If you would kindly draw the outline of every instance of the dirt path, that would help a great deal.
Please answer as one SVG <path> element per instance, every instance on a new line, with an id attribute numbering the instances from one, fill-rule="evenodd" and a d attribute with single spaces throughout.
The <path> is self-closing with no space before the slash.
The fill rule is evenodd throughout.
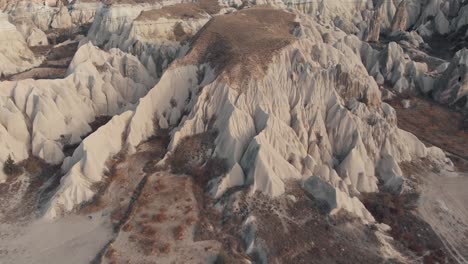
<path id="1" fill-rule="evenodd" d="M 468 193 L 466 190 L 468 187 L 468 174 L 447 175 L 447 173 L 442 173 L 438 175 L 433 173 L 427 173 L 422 190 L 418 208 L 418 212 L 425 221 L 431 225 L 434 230 L 440 237 L 446 247 L 458 263 L 468 263 Z"/>

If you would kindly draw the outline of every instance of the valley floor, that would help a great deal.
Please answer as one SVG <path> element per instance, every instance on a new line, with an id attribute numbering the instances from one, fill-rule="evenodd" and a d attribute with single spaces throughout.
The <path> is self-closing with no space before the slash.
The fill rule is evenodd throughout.
<path id="1" fill-rule="evenodd" d="M 432 227 L 454 259 L 459 263 L 468 263 L 468 150 L 467 146 L 468 138 L 468 131 L 463 126 L 464 115 L 456 111 L 421 98 L 410 98 L 412 105 L 408 108 L 404 108 L 396 101 L 390 103 L 397 111 L 399 127 L 414 134 L 429 146 L 434 145 L 444 150 L 454 163 L 456 172 L 435 171 L 419 168 L 418 172 L 412 171 L 421 180 L 419 204 L 417 210 L 418 215 Z"/>
<path id="2" fill-rule="evenodd" d="M 418 212 L 425 221 L 430 224 L 433 229 L 441 238 L 444 245 L 458 263 L 468 263 L 468 194 L 467 190 L 468 184 L 468 174 L 456 173 L 447 173 L 437 174 L 428 172 L 425 176 L 419 201 Z"/>

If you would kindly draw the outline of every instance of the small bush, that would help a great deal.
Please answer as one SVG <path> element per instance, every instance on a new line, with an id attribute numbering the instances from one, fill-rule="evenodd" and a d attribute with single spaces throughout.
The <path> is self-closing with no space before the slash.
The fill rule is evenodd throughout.
<path id="1" fill-rule="evenodd" d="M 232 257 L 223 249 L 221 249 L 214 263 L 215 264 L 226 264 L 235 263 Z"/>
<path id="2" fill-rule="evenodd" d="M 171 251 L 171 247 L 169 243 L 166 243 L 162 245 L 159 250 L 161 252 L 159 253 L 167 254 Z"/>
<path id="3" fill-rule="evenodd" d="M 165 213 L 159 213 L 155 215 L 153 215 L 152 220 L 152 221 L 157 223 L 161 223 L 167 220 L 167 217 Z"/>
<path id="4" fill-rule="evenodd" d="M 29 173 L 34 175 L 39 174 L 41 173 L 43 169 L 46 165 L 46 163 L 38 158 L 34 157 L 31 157 L 27 159 L 23 164 L 24 169 Z"/>
<path id="5" fill-rule="evenodd" d="M 4 173 L 8 176 L 15 176 L 19 175 L 22 171 L 21 169 L 15 162 L 12 158 L 11 155 L 8 155 L 8 157 L 6 161 L 4 163 L 3 169 Z"/>
<path id="6" fill-rule="evenodd" d="M 186 226 L 184 225 L 181 225 L 177 226 L 174 230 L 174 236 L 176 240 L 182 240 L 184 238 L 186 231 Z"/>

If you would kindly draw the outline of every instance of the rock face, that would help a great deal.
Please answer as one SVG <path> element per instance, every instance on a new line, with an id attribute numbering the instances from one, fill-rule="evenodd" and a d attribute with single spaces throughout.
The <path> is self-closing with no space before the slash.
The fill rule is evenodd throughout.
<path id="1" fill-rule="evenodd" d="M 0 136 L 7 141 L 0 152 L 0 163 L 2 164 L 10 153 L 17 162 L 27 158 L 28 152 L 52 164 L 59 164 L 64 160 L 63 146 L 79 143 L 82 136 L 92 131 L 89 125 L 97 116 L 112 116 L 132 107 L 148 90 L 156 82 L 134 56 L 124 54 L 117 50 L 111 50 L 109 54 L 100 50 L 88 43 L 82 46 L 76 54 L 68 70 L 68 74 L 65 79 L 51 80 L 27 80 L 0 83 L 0 107 L 2 114 Z M 2 171 L 0 171 L 0 180 L 6 180 Z"/>
<path id="2" fill-rule="evenodd" d="M 27 39 L 28 46 L 32 47 L 37 46 L 44 46 L 48 45 L 48 40 L 46 35 L 44 32 L 37 28 L 35 28 L 30 31 L 29 36 Z"/>
<path id="3" fill-rule="evenodd" d="M 31 44 L 40 44 L 36 40 L 41 31 L 46 32 L 58 30 L 77 28 L 92 23 L 97 10 L 101 8 L 102 4 L 99 0 L 92 1 L 88 0 L 84 1 L 76 0 L 78 1 L 68 2 L 66 6 L 63 1 L 12 1 L 5 4 L 3 10 L 10 16 L 10 20 L 18 29 L 23 35 L 25 39 L 29 39 L 31 34 L 36 34 L 32 37 Z"/>
<path id="4" fill-rule="evenodd" d="M 402 0 L 398 6 L 397 10 L 393 18 L 391 26 L 391 32 L 400 31 L 406 31 L 407 26 L 408 14 L 406 7 L 406 0 Z"/>
<path id="5" fill-rule="evenodd" d="M 72 18 L 69 13 L 67 7 L 63 5 L 61 5 L 59 10 L 54 16 L 51 25 L 52 28 L 58 29 L 62 29 L 71 28 L 72 26 Z"/>
<path id="6" fill-rule="evenodd" d="M 78 0 L 71 5 L 71 9 L 70 14 L 72 21 L 73 25 L 85 25 L 90 24 L 93 22 L 97 12 L 102 8 L 102 2 L 100 1 Z"/>
<path id="7" fill-rule="evenodd" d="M 9 156 L 26 168 L 23 175 L 8 177 L 0 170 L 0 202 L 9 201 L 4 190 L 28 210 L 40 213 L 40 221 L 52 225 L 57 221 L 67 227 L 74 226 L 74 216 L 89 229 L 59 228 L 71 232 L 55 247 L 61 249 L 86 244 L 86 254 L 73 259 L 103 258 L 102 262 L 141 263 L 155 258 L 182 263 L 203 259 L 207 264 L 215 261 L 214 254 L 224 247 L 241 259 L 254 259 L 261 263 L 282 263 L 308 259 L 315 263 L 326 263 L 335 256 L 314 261 L 315 249 L 341 253 L 337 262 L 380 263 L 391 259 L 405 263 L 416 258 L 415 254 L 400 250 L 397 239 L 390 241 L 390 226 L 376 223 L 386 217 L 378 212 L 391 195 L 392 205 L 410 213 L 411 192 L 418 182 L 411 174 L 420 161 L 431 170 L 446 169 L 455 174 L 453 165 L 440 148 L 427 146 L 410 133 L 399 129 L 394 104 L 406 124 L 421 108 L 423 99 L 410 97 L 415 94 L 436 100 L 457 110 L 468 110 L 468 50 L 454 44 L 444 51 L 445 43 L 453 40 L 465 45 L 468 5 L 460 0 L 356 0 L 287 1 L 281 0 L 242 1 L 132 0 L 0 1 L 5 14 L 0 19 L 0 169 Z M 0 231 L 9 212 L 17 212 L 16 203 L 11 210 L 0 209 Z M 26 258 L 45 252 L 40 246 L 24 250 Z M 18 262 L 15 253 L 24 251 L 8 245 L 9 260 Z M 45 167 L 37 174 L 28 170 L 34 161 Z M 94 225 L 102 227 L 108 235 L 92 234 Z M 97 240 L 98 235 L 102 241 L 91 246 L 82 241 Z M 415 122 L 428 124 L 435 115 Z M 177 157 L 181 152 L 187 160 L 183 165 Z M 31 50 L 46 55 L 37 59 Z M 361 249 L 371 253 L 361 258 Z M 365 242 L 350 246 L 355 239 Z M 55 39 L 67 40 L 55 46 Z M 28 72 L 4 77 L 31 68 Z M 50 179 L 41 178 L 52 171 Z M 283 231 L 272 235 L 273 228 Z M 431 254 L 417 257 L 432 259 Z"/>
<path id="8" fill-rule="evenodd" d="M 200 5 L 191 3 L 185 4 L 177 4 L 164 7 L 159 4 L 150 6 L 118 4 L 113 5 L 101 10 L 89 32 L 88 37 L 91 41 L 97 45 L 102 46 L 106 49 L 117 48 L 137 56 L 150 72 L 159 78 L 162 73 L 174 59 L 184 54 L 188 48 L 182 46 L 212 17 Z M 168 3 L 162 2 L 163 5 Z"/>
<path id="9" fill-rule="evenodd" d="M 380 35 L 381 21 L 381 16 L 379 11 L 374 11 L 372 18 L 369 24 L 369 28 L 367 30 L 365 40 L 370 42 L 374 41 L 374 42 L 379 40 Z"/>
<path id="10" fill-rule="evenodd" d="M 457 104 L 462 108 L 468 109 L 468 49 L 463 49 L 458 51 L 452 60 L 447 68 L 443 73 L 439 80 L 437 80 L 434 87 L 433 96 L 436 100 L 444 104 L 453 105 Z"/>
<path id="11" fill-rule="evenodd" d="M 31 68 L 41 63 L 42 58 L 36 57 L 29 48 L 25 40 L 21 34 L 8 20 L 8 16 L 6 14 L 0 13 L 0 75 L 3 76 L 23 71 Z"/>
<path id="12" fill-rule="evenodd" d="M 93 137 L 105 138 L 110 131 L 127 131 L 124 145 L 131 153 L 136 146 L 158 131 L 154 124 L 155 120 L 160 128 L 173 128 L 169 151 L 174 150 L 182 138 L 212 130 L 218 131 L 214 151 L 215 156 L 226 158 L 234 176 L 240 165 L 245 176 L 244 183 L 250 187 L 251 192 L 259 191 L 274 197 L 285 193 L 285 182 L 291 180 L 305 180 L 314 175 L 335 189 L 336 211 L 343 209 L 359 216 L 365 221 L 372 222 L 373 218 L 354 196 L 361 192 L 376 192 L 378 179 L 398 189 L 401 185 L 398 163 L 424 157 L 445 162 L 445 157 L 433 149 L 428 149 L 414 136 L 397 128 L 395 110 L 381 101 L 378 86 L 368 73 L 357 50 L 364 51 L 366 46 L 356 37 L 320 25 L 308 17 L 268 8 L 254 8 L 214 18 L 197 36 L 188 55 L 171 65 L 154 88 L 142 99 L 132 114 L 124 114 L 95 133 Z M 119 149 L 101 150 L 88 147 L 84 141 L 68 164 L 89 164 L 90 168 L 79 165 L 72 166 L 51 203 L 47 215 L 52 218 L 93 197 L 93 192 L 88 186 L 103 179 L 96 173 L 105 169 L 103 162 L 93 163 L 90 159 L 103 161 Z M 231 49 L 215 51 L 214 47 L 227 47 Z M 328 33 L 327 43 L 320 37 Z"/>

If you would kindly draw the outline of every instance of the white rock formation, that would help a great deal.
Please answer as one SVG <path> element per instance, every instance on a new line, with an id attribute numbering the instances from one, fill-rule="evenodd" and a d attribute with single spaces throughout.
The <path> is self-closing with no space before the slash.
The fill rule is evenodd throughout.
<path id="1" fill-rule="evenodd" d="M 106 49 L 117 48 L 137 56 L 150 72 L 159 78 L 162 73 L 173 60 L 186 52 L 187 48 L 183 50 L 183 44 L 201 28 L 211 17 L 209 14 L 195 4 L 179 4 L 174 1 L 165 1 L 152 5 L 140 5 L 118 4 L 106 7 L 100 10 L 87 36 L 95 45 L 101 46 Z"/>
<path id="2" fill-rule="evenodd" d="M 7 75 L 17 73 L 34 67 L 40 64 L 43 59 L 35 56 L 28 46 L 25 40 L 21 34 L 8 20 L 8 16 L 4 13 L 0 13 L 0 75 Z"/>
<path id="3" fill-rule="evenodd" d="M 314 20 L 302 15 L 294 19 L 285 12 L 259 8 L 241 11 L 229 16 L 220 16 L 203 29 L 186 57 L 172 64 L 157 84 L 140 102 L 132 114 L 126 113 L 117 120 L 127 120 L 125 149 L 132 152 L 138 144 L 155 134 L 155 118 L 161 128 L 174 127 L 169 151 L 174 150 L 183 137 L 215 129 L 219 132 L 215 142 L 214 155 L 227 159 L 232 171 L 220 183 L 214 195 L 224 192 L 225 186 L 249 185 L 252 192 L 260 191 L 274 197 L 285 193 L 285 182 L 292 180 L 304 180 L 312 176 L 317 176 L 336 190 L 333 199 L 337 201 L 335 211 L 343 209 L 360 216 L 364 220 L 372 223 L 373 219 L 354 195 L 361 192 L 376 192 L 379 178 L 389 185 L 398 188 L 399 162 L 425 157 L 445 162 L 445 156 L 439 152 L 428 149 L 413 135 L 397 128 L 395 111 L 388 105 L 381 102 L 378 86 L 361 62 L 366 45 L 362 44 L 357 37 L 347 37 L 344 32 L 317 24 Z M 102 174 L 95 174 L 106 169 L 102 162 L 94 163 L 91 159 L 100 161 L 110 158 L 109 154 L 119 152 L 114 147 L 106 151 L 87 148 L 86 155 L 82 150 L 87 145 L 84 141 L 73 157 L 74 164 L 94 164 L 92 168 L 76 171 L 72 169 L 63 180 L 59 191 L 52 200 L 47 216 L 54 217 L 91 198 L 93 194 L 90 185 L 102 180 Z M 277 26 L 275 37 L 283 36 L 287 45 L 265 55 L 262 50 L 237 39 L 244 37 L 241 29 L 250 22 L 254 23 L 253 28 Z M 247 52 L 246 56 L 264 59 L 250 61 L 242 60 L 242 66 L 257 69 L 244 76 L 236 56 L 226 58 L 225 64 L 218 65 L 206 51 L 215 45 L 220 45 L 219 40 L 229 40 L 232 50 L 241 45 Z M 248 36 L 256 36 L 252 43 L 270 43 L 270 36 L 263 31 L 253 31 Z M 289 35 L 290 29 L 281 29 L 286 25 L 294 25 L 294 20 L 301 23 L 295 31 L 296 37 Z M 112 124 L 108 124 L 94 135 L 104 140 Z M 243 169 L 244 180 L 240 180 L 241 173 L 235 173 L 239 165 Z M 257 15 L 262 17 L 262 22 L 254 22 Z M 189 112 L 177 123 L 182 112 Z M 119 121 L 117 131 L 124 131 Z M 224 30 L 221 25 L 228 25 L 230 30 Z M 369 51 L 371 55 L 378 56 L 378 52 Z M 177 102 L 171 105 L 169 98 Z M 225 70 L 221 65 L 230 65 Z M 328 35 L 326 43 L 323 35 Z M 272 56 L 270 62 L 266 57 Z M 266 63 L 265 69 L 260 65 Z"/>
<path id="4" fill-rule="evenodd" d="M 90 24 L 93 22 L 97 12 L 101 9 L 103 5 L 101 1 L 78 0 L 71 5 L 70 15 L 72 20 L 73 25 L 83 25 Z"/>
<path id="5" fill-rule="evenodd" d="M 375 18 L 379 17 L 379 22 L 380 32 L 389 33 L 397 29 L 402 30 L 407 30 L 414 27 L 423 37 L 429 37 L 436 33 L 444 35 L 444 34 L 460 32 L 464 25 L 468 25 L 468 5 L 459 0 L 398 0 L 394 1 L 378 0 L 371 1 L 363 0 L 354 1 L 342 0 L 327 0 L 311 1 L 289 0 L 271 0 L 253 1 L 248 2 L 254 5 L 269 4 L 280 7 L 290 7 L 295 8 L 317 19 L 322 23 L 337 27 L 349 34 L 355 34 L 361 39 L 367 39 L 366 31 L 375 24 Z M 236 6 L 239 4 L 235 1 L 227 0 L 222 2 L 229 6 Z M 379 14 L 374 16 L 375 12 Z M 374 30 L 371 32 L 378 32 Z"/>
<path id="6" fill-rule="evenodd" d="M 33 80 L 29 79 L 13 82 L 0 82 L 0 111 L 3 116 L 0 120 L 0 137 L 7 142 L 0 151 L 0 165 L 10 153 L 18 161 L 26 158 L 28 152 L 53 164 L 60 164 L 64 158 L 62 149 L 65 144 L 75 144 L 81 141 L 80 137 L 92 131 L 89 125 L 97 116 L 113 116 L 131 107 L 154 85 L 155 81 L 135 57 L 114 49 L 108 53 L 100 50 L 89 43 L 82 46 L 77 52 L 69 68 L 66 79 L 48 80 Z M 0 176 L 0 181 L 6 180 L 2 170 Z"/>
<path id="7" fill-rule="evenodd" d="M 67 7 L 63 5 L 61 5 L 58 12 L 54 14 L 54 15 L 53 19 L 51 23 L 51 27 L 57 29 L 64 29 L 71 28 L 73 24 L 72 23 L 72 18 L 70 15 Z"/>
<path id="8" fill-rule="evenodd" d="M 14 23 L 15 23 L 17 29 L 22 35 L 26 40 L 27 43 L 29 47 L 39 46 L 43 46 L 48 45 L 48 40 L 46 35 L 41 29 L 37 28 L 31 20 L 25 19 L 15 19 Z"/>
<path id="9" fill-rule="evenodd" d="M 19 29 L 20 31 L 26 39 L 30 37 L 30 32 L 40 30 L 44 32 L 53 29 L 66 29 L 80 26 L 92 23 L 92 22 L 97 11 L 102 5 L 101 1 L 97 0 L 84 0 L 86 1 L 79 0 L 73 1 L 73 4 L 63 5 L 61 1 L 57 1 L 11 1 L 4 7 L 4 11 L 9 14 L 12 22 L 18 27 L 22 27 L 24 29 Z"/>
<path id="10" fill-rule="evenodd" d="M 44 46 L 48 45 L 48 40 L 46 34 L 41 30 L 37 28 L 34 28 L 30 31 L 29 36 L 27 39 L 28 46 L 32 47 L 37 46 Z"/>

